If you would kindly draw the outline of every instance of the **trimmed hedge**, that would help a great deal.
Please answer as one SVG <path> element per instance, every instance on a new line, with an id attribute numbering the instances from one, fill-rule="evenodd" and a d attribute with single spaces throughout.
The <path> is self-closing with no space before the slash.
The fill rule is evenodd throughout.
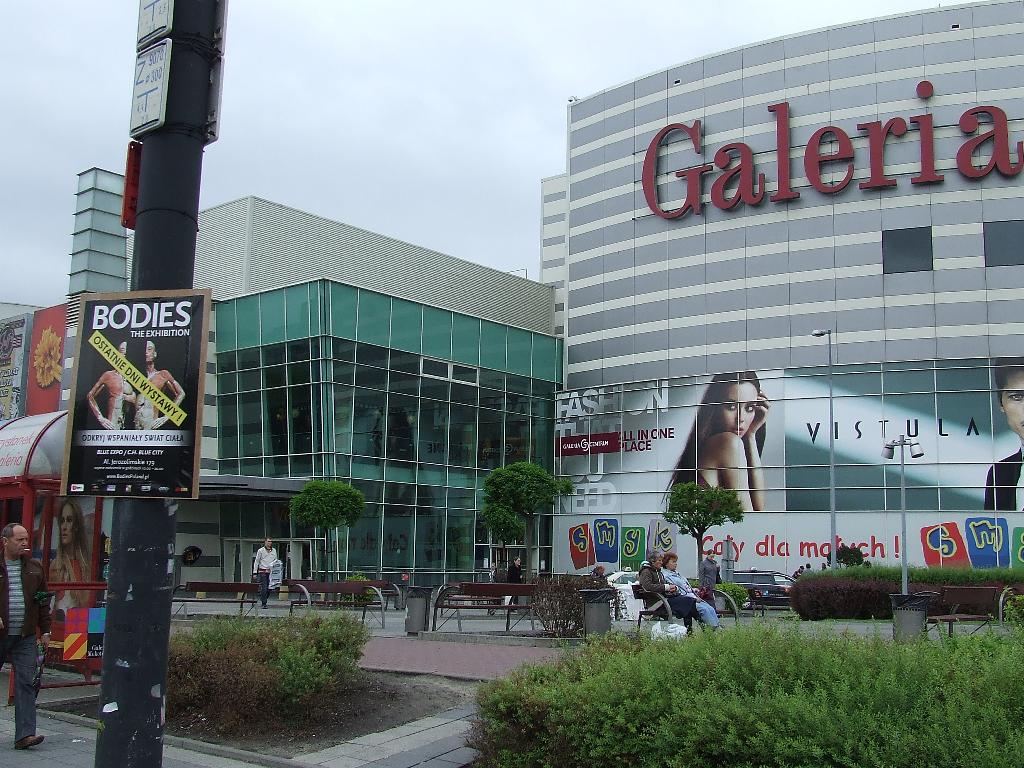
<path id="1" fill-rule="evenodd" d="M 817 633 L 805 636 L 797 628 L 758 625 L 692 636 L 681 643 L 617 636 L 599 640 L 553 664 L 521 668 L 505 678 L 484 686 L 478 694 L 478 716 L 468 742 L 481 753 L 477 764 L 485 768 L 592 768 L 596 765 L 660 768 L 695 766 L 830 768 L 857 766 L 914 766 L 918 768 L 959 768 L 964 765 L 1018 766 L 1024 749 L 1024 638 L 985 633 L 941 642 L 897 644 L 880 639 Z"/>
<path id="2" fill-rule="evenodd" d="M 901 592 L 901 574 L 899 568 L 885 567 L 851 567 L 838 570 L 806 573 L 797 580 L 790 592 L 790 600 L 793 610 L 804 620 L 837 619 L 887 619 L 893 617 L 889 595 Z M 1024 582 L 1024 569 L 939 569 L 911 568 L 909 572 L 911 592 L 931 590 L 936 592 L 942 586 L 996 586 L 1000 588 Z"/>

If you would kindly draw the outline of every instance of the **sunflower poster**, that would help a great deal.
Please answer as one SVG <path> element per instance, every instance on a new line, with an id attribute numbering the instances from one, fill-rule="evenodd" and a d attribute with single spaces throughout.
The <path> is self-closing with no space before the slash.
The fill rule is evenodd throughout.
<path id="1" fill-rule="evenodd" d="M 28 354 L 25 361 L 26 401 L 26 415 L 34 415 L 56 411 L 59 407 L 64 356 L 63 352 L 67 313 L 65 303 L 37 311 L 34 317 Z"/>
<path id="2" fill-rule="evenodd" d="M 0 422 L 24 415 L 24 371 L 25 355 L 31 331 L 32 315 L 28 314 L 10 318 L 0 321 Z"/>

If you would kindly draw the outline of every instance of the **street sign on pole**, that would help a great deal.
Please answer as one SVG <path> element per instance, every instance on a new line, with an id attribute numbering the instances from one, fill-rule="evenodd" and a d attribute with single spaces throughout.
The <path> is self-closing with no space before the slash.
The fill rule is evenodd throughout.
<path id="1" fill-rule="evenodd" d="M 167 97 L 169 86 L 172 40 L 166 39 L 139 53 L 136 61 L 129 134 L 133 139 L 164 126 L 165 121 Z"/>
<path id="2" fill-rule="evenodd" d="M 168 35 L 172 29 L 173 9 L 173 0 L 140 0 L 139 7 L 137 41 L 137 51 L 145 48 L 152 42 L 160 39 Z"/>

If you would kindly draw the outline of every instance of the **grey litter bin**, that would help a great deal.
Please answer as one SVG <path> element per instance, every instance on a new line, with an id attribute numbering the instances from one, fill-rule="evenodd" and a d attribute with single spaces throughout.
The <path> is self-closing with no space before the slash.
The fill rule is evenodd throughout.
<path id="1" fill-rule="evenodd" d="M 406 615 L 405 628 L 407 634 L 417 634 L 422 631 L 428 631 L 429 609 L 432 588 L 428 587 L 409 586 L 406 591 L 405 600 Z"/>
<path id="2" fill-rule="evenodd" d="M 898 642 L 903 642 L 922 638 L 925 634 L 927 615 L 930 599 L 929 595 L 919 594 L 890 594 L 893 613 L 893 639 Z"/>
<path id="3" fill-rule="evenodd" d="M 584 622 L 583 633 L 585 637 L 591 634 L 604 634 L 611 630 L 611 612 L 610 601 L 616 596 L 616 590 L 612 588 L 602 588 L 600 589 L 581 589 L 580 594 L 584 603 Z"/>

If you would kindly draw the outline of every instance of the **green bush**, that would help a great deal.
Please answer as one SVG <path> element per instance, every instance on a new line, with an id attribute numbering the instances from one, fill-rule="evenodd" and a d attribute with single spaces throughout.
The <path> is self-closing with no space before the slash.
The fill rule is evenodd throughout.
<path id="1" fill-rule="evenodd" d="M 913 567 L 908 569 L 910 584 L 929 585 L 968 586 L 975 585 L 1005 585 L 1024 582 L 1024 568 L 929 568 Z M 836 570 L 808 571 L 801 575 L 800 580 L 836 578 L 901 582 L 901 571 L 900 567 L 882 566 L 874 566 L 870 568 L 845 568 Z"/>
<path id="2" fill-rule="evenodd" d="M 168 716 L 174 718 L 201 717 L 214 724 L 223 733 L 266 726 L 281 717 L 299 713 L 306 706 L 315 706 L 319 698 L 334 695 L 354 672 L 368 636 L 367 629 L 352 617 L 336 615 L 294 617 L 253 621 L 240 618 L 216 618 L 198 622 L 192 631 L 175 635 L 170 642 L 167 695 Z M 251 692 L 261 690 L 260 700 L 255 701 Z"/>
<path id="3" fill-rule="evenodd" d="M 914 766 L 918 768 L 957 768 L 965 764 L 1016 767 L 1024 750 L 1024 730 L 1018 726 L 1024 714 L 1024 640 L 985 633 L 946 641 L 903 644 L 844 635 L 803 635 L 796 629 L 756 626 L 698 635 L 678 643 L 656 643 L 640 638 L 599 640 L 555 664 L 522 668 L 481 689 L 470 745 L 480 751 L 479 765 L 491 768 L 591 768 L 595 765 L 626 765 L 642 768 L 720 765 L 734 767 L 826 768 L 860 766 Z"/>
<path id="4" fill-rule="evenodd" d="M 1005 606 L 1004 620 L 1008 623 L 1018 629 L 1024 630 L 1024 595 L 1019 595 L 1009 599 Z"/>
<path id="5" fill-rule="evenodd" d="M 746 588 L 740 585 L 733 583 L 721 583 L 716 585 L 716 589 L 726 593 L 731 597 L 736 604 L 737 608 L 742 608 L 743 604 L 748 600 L 748 594 Z"/>

